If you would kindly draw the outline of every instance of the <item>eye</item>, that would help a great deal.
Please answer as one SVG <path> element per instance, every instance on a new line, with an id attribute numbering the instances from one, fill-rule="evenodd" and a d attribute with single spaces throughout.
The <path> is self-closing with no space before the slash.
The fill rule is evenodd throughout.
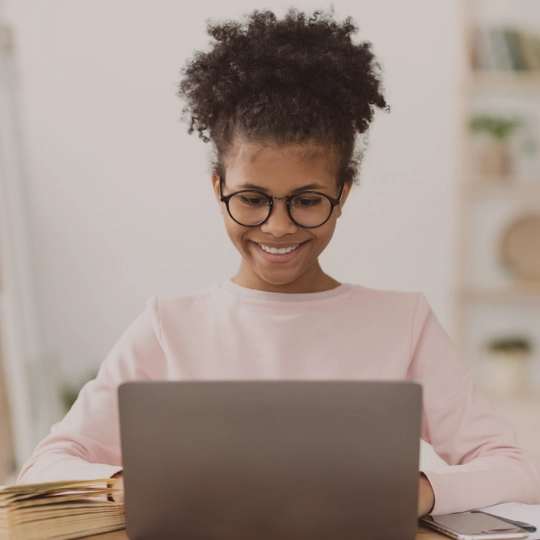
<path id="1" fill-rule="evenodd" d="M 293 199 L 293 204 L 298 208 L 309 208 L 314 207 L 320 205 L 323 201 L 323 197 L 315 195 L 302 195 Z"/>
<path id="2" fill-rule="evenodd" d="M 239 197 L 241 202 L 244 204 L 251 206 L 259 206 L 266 205 L 269 203 L 268 202 L 265 198 L 261 196 L 251 195 L 240 195 Z"/>

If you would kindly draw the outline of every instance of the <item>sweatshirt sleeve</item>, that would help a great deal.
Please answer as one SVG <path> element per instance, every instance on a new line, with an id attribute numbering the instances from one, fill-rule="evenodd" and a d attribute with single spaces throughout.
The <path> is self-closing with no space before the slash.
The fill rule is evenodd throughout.
<path id="1" fill-rule="evenodd" d="M 145 309 L 130 325 L 103 361 L 96 378 L 85 385 L 71 409 L 61 421 L 53 425 L 49 435 L 40 442 L 18 476 L 17 483 L 29 483 L 62 480 L 107 478 L 122 470 L 117 394 L 117 387 L 121 382 L 133 380 L 165 379 L 167 374 L 165 354 L 161 344 L 160 324 L 157 299 L 154 295 L 147 300 Z"/>
<path id="2" fill-rule="evenodd" d="M 471 371 L 460 358 L 455 347 L 428 304 L 424 294 L 419 293 L 412 331 L 412 358 L 407 377 L 419 381 L 423 387 L 422 438 L 432 445 L 437 454 L 447 462 L 450 466 L 424 471 L 434 489 L 435 503 L 432 514 L 443 514 L 470 510 L 500 503 L 515 501 L 530 504 L 540 504 L 540 474 L 528 454 L 518 446 L 512 429 L 476 387 Z"/>

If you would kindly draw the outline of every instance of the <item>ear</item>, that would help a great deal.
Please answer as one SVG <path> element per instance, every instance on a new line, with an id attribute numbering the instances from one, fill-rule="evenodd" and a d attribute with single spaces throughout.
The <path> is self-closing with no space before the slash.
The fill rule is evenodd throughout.
<path id="1" fill-rule="evenodd" d="M 212 179 L 212 185 L 216 199 L 217 200 L 220 207 L 220 210 L 223 215 L 223 204 L 221 203 L 220 196 L 220 178 L 216 174 L 212 174 L 211 181 Z"/>
<path id="2" fill-rule="evenodd" d="M 343 190 L 340 203 L 338 206 L 338 216 L 336 217 L 340 217 L 342 213 L 342 208 L 349 194 L 352 187 L 353 182 L 346 182 L 343 187 Z"/>

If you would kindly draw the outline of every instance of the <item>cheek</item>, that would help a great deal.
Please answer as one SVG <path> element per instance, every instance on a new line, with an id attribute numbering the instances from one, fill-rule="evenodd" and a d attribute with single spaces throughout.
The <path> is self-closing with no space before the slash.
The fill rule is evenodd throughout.
<path id="1" fill-rule="evenodd" d="M 237 224 L 227 215 L 225 217 L 225 225 L 226 231 L 229 237 L 233 244 L 239 248 L 241 248 L 244 243 L 243 237 L 246 232 L 246 228 L 241 226 Z"/>
<path id="2" fill-rule="evenodd" d="M 330 241 L 334 233 L 336 224 L 334 220 L 322 226 L 319 230 L 315 229 L 314 234 L 316 238 L 320 248 L 324 248 Z"/>

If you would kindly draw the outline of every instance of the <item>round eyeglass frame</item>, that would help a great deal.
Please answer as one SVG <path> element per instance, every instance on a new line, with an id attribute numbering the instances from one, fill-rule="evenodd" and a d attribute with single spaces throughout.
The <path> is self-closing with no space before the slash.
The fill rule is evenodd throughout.
<path id="1" fill-rule="evenodd" d="M 335 207 L 340 203 L 343 191 L 343 184 L 342 184 L 338 197 L 334 198 L 326 194 L 311 190 L 299 191 L 290 195 L 279 197 L 265 193 L 255 189 L 250 189 L 237 191 L 228 195 L 222 195 L 222 189 L 223 179 L 220 177 L 220 200 L 225 203 L 229 215 L 233 221 L 242 226 L 249 227 L 256 227 L 261 225 L 268 220 L 272 212 L 274 205 L 274 200 L 279 200 L 286 199 L 286 206 L 289 217 L 293 223 L 300 227 L 310 229 L 321 227 L 329 220 Z M 299 224 L 293 217 L 291 211 L 291 202 L 294 197 L 305 193 L 316 194 L 325 197 L 331 204 L 329 215 L 323 222 L 318 225 L 312 226 L 307 226 Z M 246 225 L 236 220 L 232 214 L 229 207 L 229 202 L 232 197 L 238 194 L 246 192 L 257 193 L 267 199 L 269 209 L 268 214 L 264 220 L 252 225 Z"/>

